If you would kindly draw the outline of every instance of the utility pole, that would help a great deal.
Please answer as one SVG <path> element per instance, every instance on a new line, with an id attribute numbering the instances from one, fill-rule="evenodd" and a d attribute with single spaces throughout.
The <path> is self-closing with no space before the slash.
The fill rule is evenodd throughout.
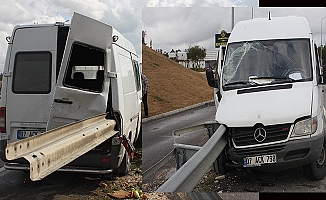
<path id="1" fill-rule="evenodd" d="M 254 11 L 252 6 L 252 20 L 254 17 L 253 18 L 254 15 Z"/>
<path id="2" fill-rule="evenodd" d="M 234 26 L 234 7 L 232 7 L 232 18 L 231 25 L 232 23 L 231 32 L 233 30 Z"/>

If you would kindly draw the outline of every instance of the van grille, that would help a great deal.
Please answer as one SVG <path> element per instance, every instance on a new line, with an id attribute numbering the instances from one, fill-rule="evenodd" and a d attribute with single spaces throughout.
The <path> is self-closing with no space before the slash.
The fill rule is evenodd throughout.
<path id="1" fill-rule="evenodd" d="M 280 124 L 282 125 L 261 126 L 248 127 L 232 128 L 231 132 L 232 134 L 232 139 L 234 143 L 237 147 L 252 145 L 263 144 L 272 142 L 281 141 L 287 139 L 288 136 L 290 131 L 291 124 Z M 257 130 L 256 134 L 257 136 L 259 130 L 256 129 L 260 128 L 261 133 L 264 133 L 264 129 L 266 132 L 266 136 L 264 140 L 262 137 L 257 139 L 263 141 L 257 141 L 255 138 L 255 131 Z"/>
<path id="2" fill-rule="evenodd" d="M 234 154 L 238 157 L 247 157 L 259 155 L 265 155 L 272 154 L 283 151 L 285 148 L 285 146 L 284 145 L 281 145 L 277 146 L 273 146 L 257 147 L 253 148 L 239 149 L 235 149 Z"/>

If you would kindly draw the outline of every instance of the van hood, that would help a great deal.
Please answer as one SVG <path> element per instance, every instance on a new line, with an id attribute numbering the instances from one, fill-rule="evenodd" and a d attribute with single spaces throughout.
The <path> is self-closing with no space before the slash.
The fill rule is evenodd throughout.
<path id="1" fill-rule="evenodd" d="M 246 88 L 230 90 L 224 92 L 216 113 L 216 119 L 219 123 L 224 124 L 229 127 L 251 127 L 258 123 L 265 125 L 292 123 L 298 118 L 311 115 L 312 91 L 312 82 L 305 82 L 303 83 L 297 83 L 281 85 L 267 86 L 263 86 L 252 88 Z"/>

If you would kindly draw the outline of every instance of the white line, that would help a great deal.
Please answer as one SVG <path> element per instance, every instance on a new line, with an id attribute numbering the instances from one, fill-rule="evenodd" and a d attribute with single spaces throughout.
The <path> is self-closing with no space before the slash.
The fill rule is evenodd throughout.
<path id="1" fill-rule="evenodd" d="M 4 170 L 5 172 L 5 168 L 3 167 L 1 169 L 0 167 L 0 172 L 1 174 Z"/>

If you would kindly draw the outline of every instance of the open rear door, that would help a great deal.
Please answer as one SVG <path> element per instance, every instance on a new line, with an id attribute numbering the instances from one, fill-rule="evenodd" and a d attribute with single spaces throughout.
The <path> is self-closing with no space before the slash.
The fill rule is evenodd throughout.
<path id="1" fill-rule="evenodd" d="M 112 41 L 112 27 L 108 25 L 77 13 L 74 13 L 71 23 L 66 45 L 64 55 L 62 61 L 54 96 L 54 101 L 52 105 L 50 115 L 47 126 L 47 131 L 57 127 L 106 112 L 109 88 L 109 79 L 106 75 L 109 70 L 110 56 L 110 52 Z"/>

